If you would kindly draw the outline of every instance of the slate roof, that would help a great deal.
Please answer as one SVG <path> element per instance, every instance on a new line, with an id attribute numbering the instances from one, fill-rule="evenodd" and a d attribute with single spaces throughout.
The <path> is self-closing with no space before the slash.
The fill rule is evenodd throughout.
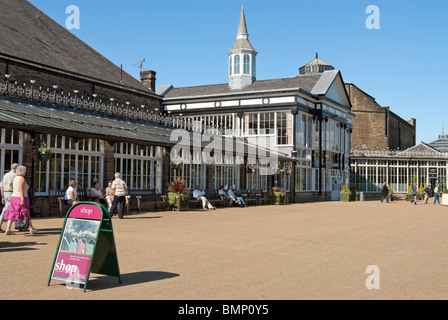
<path id="1" fill-rule="evenodd" d="M 304 75 L 300 75 L 289 78 L 283 78 L 267 80 L 259 80 L 244 88 L 235 90 L 229 87 L 228 83 L 211 85 L 198 86 L 175 88 L 172 89 L 165 94 L 164 99 L 188 97 L 214 95 L 224 95 L 240 93 L 259 92 L 282 89 L 291 89 L 300 88 L 310 93 L 318 81 L 323 74 L 306 74 Z"/>
<path id="2" fill-rule="evenodd" d="M 117 139 L 117 141 L 127 140 L 138 141 L 159 145 L 173 145 L 174 143 L 170 141 L 170 135 L 174 128 L 159 126 L 154 124 L 142 123 L 135 121 L 120 119 L 116 119 L 97 114 L 93 114 L 50 106 L 33 104 L 26 102 L 14 101 L 0 98 L 0 124 L 3 123 L 15 126 L 20 126 L 21 130 L 37 130 L 40 132 L 47 130 L 56 130 L 66 133 L 74 133 L 86 135 L 94 135 L 101 139 L 108 140 L 112 140 Z"/>
<path id="3" fill-rule="evenodd" d="M 0 54 L 15 57 L 36 63 L 96 79 L 130 87 L 136 89 L 151 92 L 148 88 L 144 87 L 139 81 L 123 71 L 123 82 L 121 82 L 121 68 L 117 66 L 49 17 L 26 0 L 0 0 Z"/>
<path id="4" fill-rule="evenodd" d="M 47 130 L 56 131 L 60 134 L 70 135 L 71 134 L 93 135 L 99 139 L 117 141 L 130 141 L 134 143 L 144 143 L 159 146 L 173 146 L 177 144 L 177 141 L 171 141 L 171 135 L 175 128 L 162 126 L 149 123 L 129 120 L 117 119 L 98 114 L 94 114 L 51 106 L 11 100 L 0 97 L 0 124 L 5 124 L 19 128 L 23 131 L 30 130 L 28 131 L 38 130 L 38 132 L 44 132 Z M 228 143 L 232 143 L 236 150 L 246 150 L 250 155 L 255 148 L 248 148 L 248 143 L 232 138 L 214 135 L 212 139 L 223 139 L 221 144 L 224 148 Z M 278 158 L 284 160 L 293 160 L 290 156 L 279 153 Z M 205 138 L 202 141 L 202 148 L 207 147 L 212 140 Z M 193 146 L 194 142 L 191 140 L 189 145 Z M 233 140 L 232 142 L 224 141 L 229 139 Z M 191 139 L 194 139 L 193 135 L 189 135 Z M 237 144 L 244 144 L 238 148 Z"/>

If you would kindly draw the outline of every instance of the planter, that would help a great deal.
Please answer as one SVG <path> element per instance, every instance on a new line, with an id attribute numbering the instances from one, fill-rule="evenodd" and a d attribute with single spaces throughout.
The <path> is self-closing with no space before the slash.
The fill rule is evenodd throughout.
<path id="1" fill-rule="evenodd" d="M 359 201 L 360 199 L 360 193 L 358 192 L 351 192 L 350 197 L 350 201 Z"/>
<path id="2" fill-rule="evenodd" d="M 180 211 L 188 211 L 189 199 L 190 198 L 189 194 L 181 194 L 172 192 L 168 192 L 167 203 L 167 208 L 170 209 Z"/>
<path id="3" fill-rule="evenodd" d="M 340 195 L 340 201 L 347 202 L 353 201 L 352 200 L 352 193 L 350 192 L 341 192 Z"/>
<path id="4" fill-rule="evenodd" d="M 37 157 L 37 158 L 40 162 L 44 162 L 48 161 L 49 157 L 49 155 L 41 154 L 40 153 Z"/>
<path id="5" fill-rule="evenodd" d="M 282 192 L 271 192 L 270 197 L 270 203 L 273 205 L 282 205 L 286 204 L 285 197 L 284 193 Z"/>

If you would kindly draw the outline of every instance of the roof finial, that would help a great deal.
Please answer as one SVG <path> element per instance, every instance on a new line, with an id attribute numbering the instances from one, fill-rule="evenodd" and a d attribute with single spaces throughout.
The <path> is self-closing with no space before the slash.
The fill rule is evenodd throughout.
<path id="1" fill-rule="evenodd" d="M 242 35 L 247 37 L 248 35 L 247 27 L 246 22 L 244 10 L 244 9 L 243 5 L 241 9 L 241 13 L 240 20 L 238 30 L 238 35 Z"/>
<path id="2" fill-rule="evenodd" d="M 320 58 L 318 56 L 318 52 L 316 52 L 316 59 Z"/>

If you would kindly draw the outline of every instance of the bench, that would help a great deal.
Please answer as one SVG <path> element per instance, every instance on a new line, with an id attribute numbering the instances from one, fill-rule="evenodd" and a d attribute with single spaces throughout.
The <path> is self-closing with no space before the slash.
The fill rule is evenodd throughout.
<path id="1" fill-rule="evenodd" d="M 212 206 L 216 207 L 218 205 L 222 205 L 224 208 L 226 205 L 226 200 L 224 200 L 220 198 L 218 193 L 214 190 L 205 190 L 205 196 L 208 200 Z M 192 191 L 190 194 L 189 207 L 200 208 L 202 208 L 202 201 L 200 201 L 193 197 Z"/>
<path id="2" fill-rule="evenodd" d="M 214 190 L 206 190 L 205 193 L 205 195 L 208 200 L 212 206 L 216 207 L 217 205 L 221 205 L 224 207 L 226 206 L 226 202 L 229 200 L 223 199 L 222 200 L 218 193 Z"/>
<path id="3" fill-rule="evenodd" d="M 270 198 L 269 193 L 263 192 L 260 190 L 261 191 L 257 192 L 258 202 L 259 205 L 270 205 Z"/>
<path id="4" fill-rule="evenodd" d="M 127 203 L 129 203 L 127 210 L 131 209 L 131 206 L 136 205 L 138 212 L 140 213 L 144 204 L 148 204 L 154 206 L 155 211 L 159 205 L 164 212 L 166 209 L 166 195 L 160 195 L 156 194 L 153 190 L 129 190 L 128 195 L 131 196 L 127 199 Z"/>
<path id="5" fill-rule="evenodd" d="M 258 205 L 258 200 L 257 193 L 252 190 L 240 190 L 235 194 L 237 194 L 243 198 L 247 206 L 248 206 L 251 204 Z"/>

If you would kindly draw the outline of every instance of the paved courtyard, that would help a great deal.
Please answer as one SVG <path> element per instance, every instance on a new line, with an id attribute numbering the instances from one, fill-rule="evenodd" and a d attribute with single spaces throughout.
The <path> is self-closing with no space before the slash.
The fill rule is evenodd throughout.
<path id="1" fill-rule="evenodd" d="M 188 299 L 198 300 L 237 299 L 263 300 L 268 299 L 448 299 L 448 280 L 446 275 L 448 263 L 447 237 L 448 225 L 448 208 L 420 202 L 416 207 L 404 201 L 385 203 L 368 201 L 355 203 L 329 202 L 256 207 L 219 209 L 205 213 L 201 211 L 177 212 L 151 212 L 127 216 L 125 220 L 113 219 L 120 268 L 123 283 L 119 285 L 116 278 L 92 274 L 85 294 L 80 290 L 68 290 L 63 282 L 53 280 L 48 288 L 47 282 L 64 219 L 35 219 L 34 224 L 42 233 L 32 236 L 25 232 L 10 236 L 0 235 L 0 299 L 153 299 L 157 300 Z M 366 289 L 366 268 L 372 265 L 379 267 L 380 290 Z"/>

